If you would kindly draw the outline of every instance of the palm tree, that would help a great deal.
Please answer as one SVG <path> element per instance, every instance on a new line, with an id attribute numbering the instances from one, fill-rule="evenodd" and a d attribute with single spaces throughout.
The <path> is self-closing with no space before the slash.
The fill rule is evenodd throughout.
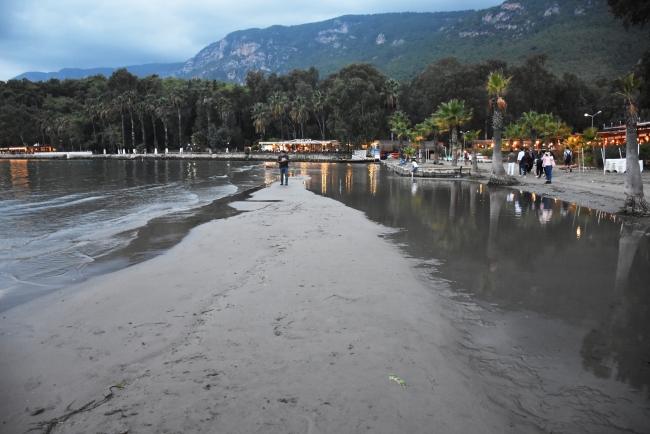
<path id="1" fill-rule="evenodd" d="M 154 152 L 157 153 L 158 147 L 155 118 L 157 106 L 157 99 L 152 93 L 146 96 L 144 103 L 146 111 L 150 116 L 152 125 L 154 139 Z"/>
<path id="2" fill-rule="evenodd" d="M 68 128 L 70 123 L 68 118 L 64 116 L 55 119 L 54 124 L 54 130 L 57 136 L 61 136 Z M 65 150 L 65 146 L 63 146 L 63 150 Z"/>
<path id="3" fill-rule="evenodd" d="M 549 120 L 544 123 L 542 131 L 542 136 L 545 141 L 555 141 L 555 144 L 559 145 L 562 139 L 565 139 L 570 136 L 571 132 L 571 128 L 564 122 L 560 119 L 551 115 Z"/>
<path id="4" fill-rule="evenodd" d="M 165 131 L 164 138 L 164 143 L 165 149 L 168 149 L 168 125 L 171 115 L 171 105 L 169 101 L 166 97 L 162 97 L 157 100 L 155 109 L 156 115 L 160 118 L 163 123 L 164 131 Z"/>
<path id="5" fill-rule="evenodd" d="M 410 122 L 406 114 L 402 111 L 399 110 L 395 112 L 389 118 L 389 124 L 391 127 L 391 132 L 395 134 L 399 141 L 399 154 L 400 158 L 403 158 L 403 142 L 404 138 L 408 137 L 409 131 Z"/>
<path id="6" fill-rule="evenodd" d="M 301 138 L 304 139 L 304 124 L 309 118 L 308 102 L 301 96 L 297 96 L 292 103 L 292 107 L 290 113 L 291 119 L 296 123 L 300 124 L 301 132 Z"/>
<path id="7" fill-rule="evenodd" d="M 492 123 L 494 134 L 494 143 L 492 169 L 489 184 L 504 185 L 511 185 L 517 182 L 516 178 L 507 175 L 503 166 L 502 151 L 501 131 L 503 127 L 503 117 L 507 108 L 507 104 L 503 97 L 507 90 L 507 86 L 513 77 L 505 78 L 502 71 L 490 73 L 486 86 L 490 99 L 488 107 L 488 113 L 492 115 Z"/>
<path id="8" fill-rule="evenodd" d="M 399 110 L 399 97 L 400 85 L 398 81 L 393 78 L 389 78 L 383 85 L 382 91 L 386 99 L 386 104 L 389 108 Z"/>
<path id="9" fill-rule="evenodd" d="M 270 96 L 268 100 L 271 113 L 274 119 L 280 119 L 280 124 L 281 140 L 284 140 L 283 132 L 284 134 L 283 122 L 287 106 L 289 105 L 289 101 L 286 95 L 282 92 L 279 91 L 274 93 Z"/>
<path id="10" fill-rule="evenodd" d="M 185 95 L 183 89 L 179 86 L 175 86 L 177 87 L 172 88 L 169 94 L 169 103 L 177 109 L 178 123 L 178 128 L 179 138 L 178 136 L 179 149 L 182 149 L 182 129 L 181 110 L 185 102 Z"/>
<path id="11" fill-rule="evenodd" d="M 97 106 L 97 115 L 99 119 L 100 130 L 102 135 L 101 140 L 102 147 L 105 153 L 107 139 L 111 139 L 114 137 L 105 137 L 113 132 L 110 128 L 109 118 L 110 116 L 111 104 L 100 100 Z M 115 141 L 109 141 L 109 145 L 113 143 Z M 106 123 L 106 127 L 104 127 L 104 123 Z"/>
<path id="12" fill-rule="evenodd" d="M 451 135 L 450 140 L 450 144 L 453 154 L 452 165 L 456 166 L 458 155 L 457 149 L 458 147 L 458 126 L 460 126 L 472 119 L 474 110 L 465 108 L 464 102 L 454 99 L 446 103 L 441 103 L 435 115 L 441 128 L 450 130 Z"/>
<path id="13" fill-rule="evenodd" d="M 217 104 L 219 111 L 219 115 L 221 119 L 224 126 L 227 126 L 228 119 L 231 109 L 231 105 L 230 101 L 226 98 L 225 97 L 221 97 L 217 100 Z"/>
<path id="14" fill-rule="evenodd" d="M 650 216 L 650 206 L 644 196 L 643 187 L 643 183 L 640 172 L 637 138 L 637 125 L 639 118 L 638 109 L 636 101 L 637 95 L 642 84 L 642 78 L 634 78 L 634 74 L 632 73 L 620 78 L 623 91 L 618 93 L 624 97 L 626 109 L 625 113 L 626 135 L 626 163 L 625 202 L 620 211 L 621 214 L 639 216 Z"/>
<path id="15" fill-rule="evenodd" d="M 316 91 L 313 96 L 312 107 L 318 123 L 321 134 L 321 140 L 325 141 L 325 116 L 326 94 L 321 91 Z"/>
<path id="16" fill-rule="evenodd" d="M 85 102 L 83 108 L 83 112 L 86 118 L 90 120 L 92 125 L 93 131 L 93 140 L 95 146 L 97 142 L 97 137 L 95 125 L 94 121 L 97 115 L 97 99 L 88 98 Z"/>
<path id="17" fill-rule="evenodd" d="M 439 164 L 439 156 L 440 152 L 439 139 L 440 134 L 442 131 L 435 115 L 433 115 L 429 118 L 425 119 L 424 123 L 429 131 L 429 135 L 433 134 L 434 150 L 434 164 Z"/>
<path id="18" fill-rule="evenodd" d="M 131 123 L 132 147 L 134 150 L 136 146 L 135 139 L 135 126 L 133 114 L 135 112 L 138 101 L 137 94 L 133 91 L 126 91 L 124 95 L 126 102 L 126 108 L 129 112 Z"/>
<path id="19" fill-rule="evenodd" d="M 213 106 L 215 102 L 215 97 L 213 93 L 207 87 L 201 94 L 199 100 L 200 104 L 203 105 L 204 109 L 206 113 L 207 121 L 207 128 L 208 132 L 211 124 L 211 111 Z"/>
<path id="20" fill-rule="evenodd" d="M 266 104 L 258 102 L 252 108 L 252 112 L 253 124 L 255 128 L 255 132 L 260 134 L 260 140 L 262 139 L 265 132 L 265 128 L 268 121 L 268 117 L 270 112 L 268 107 Z"/>
<path id="21" fill-rule="evenodd" d="M 142 144 L 144 147 L 144 153 L 147 153 L 146 137 L 144 121 L 146 116 L 148 113 L 148 106 L 146 100 L 140 99 L 142 100 L 137 101 L 134 106 L 134 110 L 140 119 L 142 139 Z M 153 126 L 155 130 L 155 123 Z"/>
<path id="22" fill-rule="evenodd" d="M 120 95 L 113 100 L 113 106 L 119 111 L 121 118 L 121 129 L 122 149 L 125 150 L 125 134 L 124 117 L 124 113 L 127 108 L 128 103 L 124 95 Z M 118 148 L 119 151 L 119 145 Z"/>
<path id="23" fill-rule="evenodd" d="M 523 128 L 521 124 L 511 124 L 506 126 L 503 132 L 503 134 L 508 141 L 510 142 L 514 141 L 523 140 L 525 133 Z"/>
<path id="24" fill-rule="evenodd" d="M 535 147 L 541 125 L 543 121 L 539 114 L 536 112 L 531 110 L 531 111 L 522 113 L 520 118 L 517 123 L 521 130 L 521 137 L 522 139 L 526 137 L 530 138 L 533 147 Z"/>

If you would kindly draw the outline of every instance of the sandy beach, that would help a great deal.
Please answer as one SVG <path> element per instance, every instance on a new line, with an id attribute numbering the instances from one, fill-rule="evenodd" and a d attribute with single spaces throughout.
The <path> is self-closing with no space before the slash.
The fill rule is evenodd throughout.
<path id="1" fill-rule="evenodd" d="M 255 193 L 250 201 L 233 204 L 250 212 L 196 227 L 185 240 L 162 256 L 126 269 L 47 295 L 3 313 L 0 340 L 0 422 L 4 433 L 22 433 L 31 428 L 66 433 L 169 432 L 272 433 L 365 432 L 511 433 L 530 432 L 524 419 L 488 399 L 481 373 L 473 370 L 453 350 L 459 334 L 443 317 L 445 300 L 421 283 L 412 272 L 412 263 L 380 235 L 387 229 L 368 220 L 364 215 L 333 200 L 312 194 L 294 178 L 287 188 L 276 184 Z M 365 259 L 371 255 L 391 267 L 368 267 Z M 56 419 L 82 408 L 66 420 Z"/>

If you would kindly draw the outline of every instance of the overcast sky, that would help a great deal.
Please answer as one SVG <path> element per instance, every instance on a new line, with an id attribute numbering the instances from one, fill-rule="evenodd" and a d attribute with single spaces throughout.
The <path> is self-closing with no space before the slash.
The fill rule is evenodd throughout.
<path id="1" fill-rule="evenodd" d="M 405 0 L 401 1 L 373 0 L 278 1 L 258 0 L 6 0 L 0 0 L 0 80 L 6 80 L 28 71 L 53 72 L 65 67 L 87 68 L 96 67 L 114 67 L 150 63 L 185 62 L 208 44 L 218 41 L 232 31 L 257 27 L 262 28 L 277 24 L 292 25 L 320 21 L 347 14 L 368 14 L 390 12 L 429 12 L 484 8 L 500 4 L 499 0 Z"/>

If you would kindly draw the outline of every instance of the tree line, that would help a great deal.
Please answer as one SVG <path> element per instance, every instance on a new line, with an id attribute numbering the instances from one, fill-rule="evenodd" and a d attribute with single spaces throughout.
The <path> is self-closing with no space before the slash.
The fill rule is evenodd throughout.
<path id="1" fill-rule="evenodd" d="M 525 113 L 537 113 L 562 122 L 561 128 L 582 131 L 592 124 L 583 114 L 601 111 L 598 122 L 618 125 L 624 121 L 624 99 L 618 93 L 617 77 L 589 84 L 572 74 L 557 76 L 545 66 L 548 55 L 538 54 L 529 57 L 518 65 L 509 65 L 501 59 L 475 63 L 463 63 L 453 57 L 443 58 L 432 64 L 408 83 L 402 83 L 385 76 L 369 63 L 353 63 L 321 80 L 317 69 L 296 70 L 284 75 L 250 71 L 243 85 L 212 80 L 161 78 L 155 75 L 140 78 L 123 69 L 117 70 L 109 78 L 99 75 L 76 80 L 52 80 L 34 83 L 27 80 L 0 81 L 0 147 L 40 144 L 46 144 L 62 150 L 76 149 L 115 152 L 122 149 L 152 152 L 162 148 L 176 149 L 189 145 L 199 149 L 241 148 L 255 146 L 258 141 L 308 138 L 326 140 L 334 139 L 354 147 L 380 139 L 389 139 L 395 128 L 394 115 L 399 110 L 409 125 L 426 125 L 425 121 L 441 109 L 453 109 L 453 100 L 473 115 L 462 124 L 469 130 L 481 131 L 482 138 L 492 137 L 494 132 L 488 111 L 489 96 L 485 91 L 485 81 L 491 72 L 500 71 L 512 79 L 508 87 L 508 111 L 503 114 L 504 125 L 515 122 Z M 648 113 L 647 89 L 643 87 L 639 101 L 642 117 Z M 448 128 L 440 132 L 442 138 L 455 143 L 458 139 L 457 130 Z M 650 66 L 650 55 L 637 66 L 637 75 L 646 76 Z M 506 137 L 519 134 L 508 130 Z M 421 134 L 410 137 L 416 140 Z"/>

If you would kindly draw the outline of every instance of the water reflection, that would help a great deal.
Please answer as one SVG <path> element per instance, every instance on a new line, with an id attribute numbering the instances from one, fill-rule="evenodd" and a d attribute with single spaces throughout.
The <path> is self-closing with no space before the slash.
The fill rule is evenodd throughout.
<path id="1" fill-rule="evenodd" d="M 309 189 L 333 198 L 362 211 L 371 219 L 387 226 L 406 229 L 390 236 L 412 257 L 437 266 L 431 270 L 432 280 L 444 279 L 457 294 L 468 294 L 481 305 L 495 307 L 502 312 L 525 313 L 531 324 L 537 321 L 540 327 L 550 321 L 570 334 L 584 336 L 571 348 L 582 361 L 582 368 L 601 378 L 611 378 L 642 390 L 647 399 L 650 385 L 650 293 L 647 289 L 650 278 L 650 238 L 647 226 L 622 222 L 615 216 L 525 192 L 485 187 L 470 182 L 418 180 L 413 184 L 410 179 L 396 177 L 382 167 L 371 170 L 363 166 L 331 166 L 324 177 L 317 171 L 310 171 Z M 549 336 L 540 330 L 534 337 L 527 337 L 529 343 L 533 340 L 541 347 L 553 347 Z M 346 188 L 332 188 L 342 177 Z M 372 262 L 381 263 L 381 258 L 373 258 Z"/>

